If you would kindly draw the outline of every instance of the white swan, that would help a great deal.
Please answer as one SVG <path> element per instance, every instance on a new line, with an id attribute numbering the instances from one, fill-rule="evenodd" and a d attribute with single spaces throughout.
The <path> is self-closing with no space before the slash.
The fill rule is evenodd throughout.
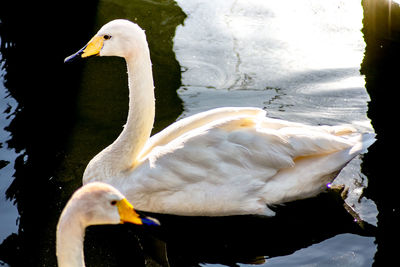
<path id="1" fill-rule="evenodd" d="M 110 185 L 99 182 L 94 182 L 86 185 L 76 191 L 66 205 L 61 215 L 57 226 L 56 241 L 56 254 L 59 267 L 81 267 L 85 266 L 84 262 L 83 245 L 85 232 L 85 228 L 91 225 L 118 224 L 127 222 L 140 225 L 159 225 L 158 221 L 152 218 L 143 216 L 136 213 L 132 206 L 120 192 Z"/>
<path id="2" fill-rule="evenodd" d="M 326 188 L 326 184 L 332 181 L 344 166 L 353 158 L 364 151 L 375 141 L 374 134 L 359 134 L 354 128 L 347 126 L 309 126 L 302 124 L 267 118 L 263 110 L 256 108 L 220 108 L 197 114 L 178 121 L 149 139 L 154 120 L 155 104 L 152 72 L 148 46 L 144 31 L 137 25 L 126 20 L 115 20 L 104 25 L 85 47 L 64 61 L 96 55 L 105 56 L 117 56 L 125 58 L 127 64 L 130 94 L 128 119 L 123 131 L 115 141 L 92 159 L 84 172 L 83 182 L 98 181 L 106 182 L 116 187 L 141 210 L 182 215 L 202 215 L 213 216 L 243 214 L 255 214 L 274 215 L 267 205 L 282 203 L 314 196 Z"/>

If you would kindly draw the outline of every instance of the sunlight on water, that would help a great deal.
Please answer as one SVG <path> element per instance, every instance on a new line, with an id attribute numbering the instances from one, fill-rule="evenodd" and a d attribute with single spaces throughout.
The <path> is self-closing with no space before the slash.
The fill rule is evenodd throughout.
<path id="1" fill-rule="evenodd" d="M 252 105 L 267 109 L 271 115 L 299 121 L 308 122 L 320 118 L 316 123 L 327 123 L 335 119 L 339 122 L 349 122 L 343 115 L 342 107 L 349 108 L 354 103 L 359 112 L 357 118 L 352 117 L 351 123 L 356 122 L 360 127 L 371 129 L 369 121 L 366 117 L 367 102 L 369 98 L 364 87 L 365 82 L 359 71 L 365 47 L 361 31 L 363 11 L 359 1 L 335 1 L 323 2 L 314 0 L 304 1 L 261 1 L 257 0 L 245 1 L 213 1 L 200 0 L 196 1 L 177 1 L 188 16 L 183 26 L 178 27 L 174 41 L 174 48 L 177 58 L 183 69 L 180 97 L 185 101 L 185 113 L 191 114 L 197 98 L 204 94 L 212 95 L 212 90 L 246 90 L 250 98 L 254 95 L 258 98 L 262 97 L 264 101 L 251 102 L 244 99 L 241 106 Z M 348 89 L 352 90 L 350 105 L 348 99 L 336 104 L 339 97 Z M 330 113 L 324 113 L 324 104 L 331 102 L 335 100 L 335 108 Z M 238 105 L 235 101 L 230 102 L 231 91 L 220 105 Z M 329 99 L 314 96 L 328 92 Z M 205 104 L 203 110 L 213 107 Z M 359 105 L 358 100 L 363 101 L 363 106 Z M 275 111 L 287 111 L 279 114 Z"/>
<path id="2" fill-rule="evenodd" d="M 284 56 L 293 69 L 311 68 L 320 69 L 346 68 L 358 66 L 363 57 L 364 44 L 361 32 L 357 31 L 362 29 L 362 9 L 358 1 L 330 1 L 326 2 L 316 1 L 307 1 L 306 5 L 301 1 L 275 1 L 276 21 L 273 23 L 276 25 L 274 34 L 278 40 L 285 40 L 285 50 L 288 54 Z M 289 59 L 293 60 L 291 63 Z"/>
<path id="3" fill-rule="evenodd" d="M 310 68 L 341 68 L 354 67 L 361 62 L 363 56 L 364 44 L 361 32 L 362 24 L 362 9 L 358 1 L 331 1 L 322 3 L 318 1 L 261 1 L 257 0 L 247 1 L 238 1 L 218 1 L 217 3 L 206 1 L 178 1 L 184 10 L 191 15 L 185 22 L 185 26 L 178 29 L 175 39 L 175 49 L 179 58 L 181 49 L 207 49 L 210 57 L 223 53 L 225 57 L 223 62 L 214 62 L 214 68 L 227 71 L 223 77 L 229 77 L 235 70 L 237 64 L 247 67 L 260 68 L 260 64 L 269 71 L 272 66 L 277 70 L 282 68 L 301 71 Z M 200 51 L 193 51 L 192 58 L 201 62 L 212 64 L 208 61 L 201 61 L 204 57 L 199 57 Z M 197 40 L 184 46 L 180 43 L 189 40 Z M 183 58 L 184 63 L 189 59 Z M 278 77 L 278 73 L 273 73 Z"/>

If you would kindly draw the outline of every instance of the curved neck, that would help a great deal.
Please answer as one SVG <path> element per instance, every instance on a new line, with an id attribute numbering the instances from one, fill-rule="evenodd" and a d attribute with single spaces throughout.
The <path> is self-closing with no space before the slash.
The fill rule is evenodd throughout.
<path id="1" fill-rule="evenodd" d="M 141 151 L 150 137 L 154 122 L 155 110 L 155 103 L 153 79 L 149 51 L 146 44 L 146 49 L 142 50 L 143 53 L 137 54 L 132 58 L 126 58 L 128 72 L 129 88 L 129 110 L 126 124 L 122 132 L 112 145 L 109 153 L 113 152 L 118 153 L 118 170 L 121 171 L 134 167 L 138 156 Z M 116 163 L 112 163 L 116 166 Z"/>
<path id="2" fill-rule="evenodd" d="M 95 180 L 100 181 L 117 175 L 121 172 L 135 167 L 138 156 L 146 143 L 150 136 L 154 121 L 155 111 L 155 106 L 154 89 L 150 55 L 147 42 L 144 42 L 141 48 L 136 50 L 137 52 L 125 58 L 127 64 L 129 88 L 129 109 L 127 122 L 118 138 L 109 146 L 92 159 L 85 171 L 83 181 L 86 183 Z"/>
<path id="3" fill-rule="evenodd" d="M 82 226 L 77 216 L 63 216 L 59 223 L 57 228 L 56 247 L 56 252 L 58 264 L 59 267 L 84 267 L 85 265 L 84 261 L 83 246 L 84 237 L 85 231 L 85 227 Z"/>

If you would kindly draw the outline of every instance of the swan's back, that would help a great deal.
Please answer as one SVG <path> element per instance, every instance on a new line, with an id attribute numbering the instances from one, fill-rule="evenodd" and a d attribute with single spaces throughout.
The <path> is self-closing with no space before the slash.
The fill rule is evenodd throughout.
<path id="1" fill-rule="evenodd" d="M 209 123 L 214 122 L 218 120 L 226 120 L 239 117 L 265 117 L 266 112 L 262 109 L 250 107 L 225 107 L 223 108 L 218 108 L 196 114 L 186 118 L 180 120 L 169 126 L 159 133 L 151 137 L 144 148 L 140 156 L 141 159 L 144 159 L 153 148 L 158 146 L 162 146 L 190 131 L 194 129 L 199 128 Z"/>

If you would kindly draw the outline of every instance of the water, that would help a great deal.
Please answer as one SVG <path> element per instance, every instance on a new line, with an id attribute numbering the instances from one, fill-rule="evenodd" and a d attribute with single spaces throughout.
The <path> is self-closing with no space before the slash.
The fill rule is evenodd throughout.
<path id="1" fill-rule="evenodd" d="M 14 163 L 19 155 L 15 150 L 8 148 L 7 142 L 10 138 L 10 133 L 5 130 L 15 116 L 11 115 L 14 113 L 17 107 L 16 101 L 8 95 L 8 92 L 3 83 L 4 71 L 3 67 L 0 76 L 0 108 L 2 112 L 0 122 L 0 128 L 2 129 L 0 133 L 1 143 L 0 147 L 1 163 L 1 169 L 0 192 L 1 199 L 0 206 L 0 213 L 2 216 L 2 223 L 3 225 L 0 230 L 0 240 L 4 240 L 10 233 L 16 233 L 17 231 L 18 212 L 10 199 L 6 197 L 6 191 L 12 182 L 12 180 L 14 173 Z M 2 60 L 0 54 L 0 62 Z"/>
<path id="2" fill-rule="evenodd" d="M 68 1 L 50 11 L 45 3 L 30 3 L 22 10 L 18 1 L 4 1 L 0 4 L 1 72 L 1 145 L 0 216 L 0 265 L 17 266 L 55 266 L 55 228 L 60 212 L 73 191 L 81 185 L 82 172 L 90 159 L 118 136 L 127 114 L 127 90 L 125 66 L 123 60 L 112 58 L 96 58 L 71 65 L 63 65 L 63 59 L 85 44 L 101 25 L 115 18 L 126 18 L 136 22 L 146 31 L 151 52 L 156 90 L 156 118 L 154 134 L 179 118 L 218 106 L 256 106 L 266 109 L 269 116 L 316 125 L 349 123 L 361 130 L 372 130 L 371 119 L 378 136 L 378 141 L 365 156 L 353 160 L 342 172 L 335 183 L 344 184 L 350 189 L 345 202 L 354 209 L 365 222 L 363 229 L 344 208 L 340 197 L 333 193 L 322 194 L 316 198 L 292 203 L 278 209 L 277 217 L 272 219 L 254 216 L 237 216 L 226 218 L 193 218 L 159 215 L 162 229 L 142 229 L 132 226 L 106 226 L 89 228 L 85 242 L 86 262 L 88 266 L 117 266 L 155 264 L 178 266 L 217 265 L 310 266 L 381 266 L 395 254 L 394 235 L 399 216 L 399 208 L 395 201 L 396 181 L 393 173 L 394 159 L 385 156 L 389 141 L 394 139 L 390 116 L 396 101 L 387 93 L 396 88 L 398 67 L 392 63 L 398 62 L 399 5 L 391 4 L 391 19 L 388 23 L 388 3 L 381 1 L 338 1 L 255 1 L 228 0 L 224 1 L 156 1 L 142 0 L 134 1 L 103 0 L 99 1 Z"/>

